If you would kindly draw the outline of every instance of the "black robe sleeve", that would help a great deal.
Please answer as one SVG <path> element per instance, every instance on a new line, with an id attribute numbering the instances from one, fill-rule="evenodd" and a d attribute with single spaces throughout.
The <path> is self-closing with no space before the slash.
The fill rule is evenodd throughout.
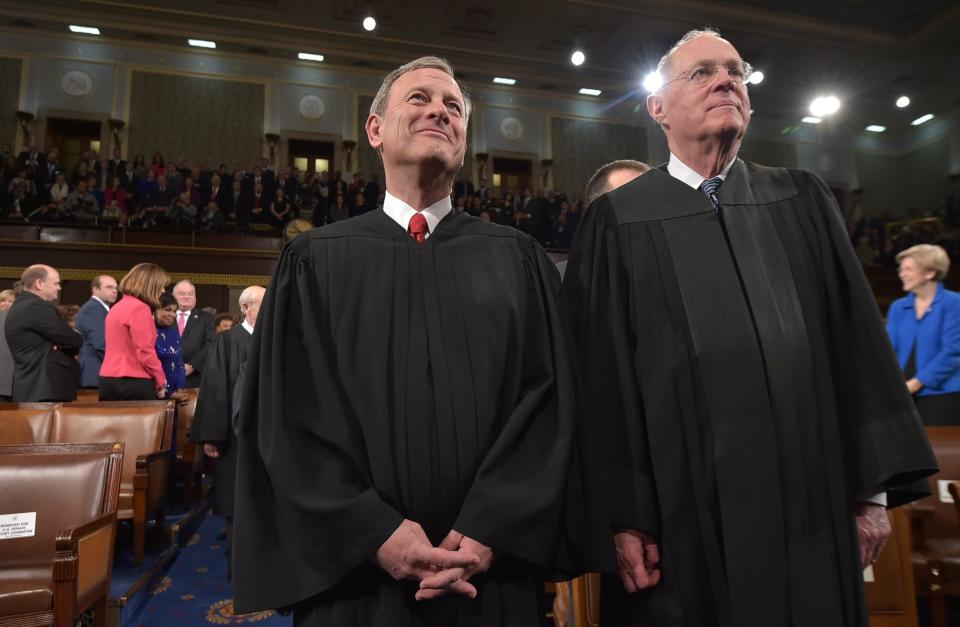
<path id="1" fill-rule="evenodd" d="M 621 247 L 616 216 L 607 197 L 603 196 L 592 204 L 578 227 L 564 280 L 564 292 L 574 337 L 574 342 L 586 392 L 586 413 L 598 447 L 607 504 L 613 529 L 637 529 L 656 533 L 659 529 L 659 517 L 650 459 L 643 406 L 638 387 L 634 361 L 636 339 L 630 318 L 631 307 L 629 282 L 621 258 Z"/>
<path id="2" fill-rule="evenodd" d="M 524 325 L 518 349 L 523 356 L 522 383 L 511 413 L 506 419 L 478 471 L 467 494 L 454 528 L 467 536 L 556 573 L 557 578 L 590 570 L 602 570 L 614 567 L 613 548 L 593 456 L 585 415 L 578 415 L 581 395 L 570 344 L 568 323 L 562 307 L 559 274 L 541 247 L 529 237 L 523 258 L 527 280 Z M 557 530 L 558 538 L 545 538 L 542 530 Z"/>
<path id="3" fill-rule="evenodd" d="M 371 558 L 404 518 L 382 500 L 372 483 L 364 444 L 343 394 L 329 332 L 329 304 L 322 299 L 326 280 L 324 264 L 312 264 L 308 239 L 302 237 L 288 245 L 280 259 L 262 304 L 245 372 L 238 438 L 239 448 L 235 522 L 234 561 L 235 606 L 238 613 L 290 605 L 330 588 L 351 570 Z"/>
<path id="4" fill-rule="evenodd" d="M 225 332 L 216 337 L 203 370 L 194 418 L 191 427 L 190 438 L 191 442 L 198 443 L 210 442 L 223 444 L 230 440 L 233 384 L 231 380 L 230 341 Z"/>
<path id="5" fill-rule="evenodd" d="M 845 450 L 850 494 L 866 498 L 876 491 L 887 490 L 889 508 L 925 497 L 930 492 L 925 477 L 937 471 L 937 466 L 913 402 L 908 392 L 870 287 L 851 246 L 832 193 L 817 176 L 803 172 L 794 175 L 807 178 L 796 182 L 803 206 L 809 207 L 806 241 L 819 242 L 819 250 L 815 251 L 822 263 L 820 276 L 826 304 L 827 338 L 832 363 Z"/>

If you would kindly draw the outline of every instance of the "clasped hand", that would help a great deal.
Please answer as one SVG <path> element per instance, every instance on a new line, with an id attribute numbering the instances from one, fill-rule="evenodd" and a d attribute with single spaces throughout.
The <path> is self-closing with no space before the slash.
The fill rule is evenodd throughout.
<path id="1" fill-rule="evenodd" d="M 454 530 L 450 531 L 438 547 L 434 547 L 419 524 L 406 518 L 378 550 L 374 558 L 375 563 L 397 580 L 420 581 L 420 587 L 415 596 L 418 601 L 436 598 L 449 593 L 460 594 L 472 599 L 476 597 L 478 590 L 468 581 L 474 574 L 487 571 L 495 560 L 495 554 L 492 549 Z"/>

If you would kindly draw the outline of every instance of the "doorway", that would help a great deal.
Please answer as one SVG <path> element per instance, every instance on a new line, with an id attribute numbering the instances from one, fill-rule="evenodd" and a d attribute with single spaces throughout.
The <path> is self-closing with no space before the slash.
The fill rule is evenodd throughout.
<path id="1" fill-rule="evenodd" d="M 60 163 L 66 172 L 71 172 L 81 158 L 82 154 L 91 149 L 95 150 L 99 156 L 101 152 L 101 122 L 96 121 L 59 118 L 48 118 L 45 138 L 45 153 L 52 147 L 58 147 L 60 156 Z"/>
<path id="2" fill-rule="evenodd" d="M 295 167 L 303 173 L 318 173 L 324 171 L 332 174 L 335 165 L 334 161 L 335 147 L 333 142 L 292 139 L 288 139 L 288 166 Z"/>
<path id="3" fill-rule="evenodd" d="M 532 176 L 532 162 L 528 159 L 493 157 L 493 178 L 492 185 L 501 199 L 507 192 L 515 196 L 522 195 L 523 190 L 530 187 L 530 183 Z"/>

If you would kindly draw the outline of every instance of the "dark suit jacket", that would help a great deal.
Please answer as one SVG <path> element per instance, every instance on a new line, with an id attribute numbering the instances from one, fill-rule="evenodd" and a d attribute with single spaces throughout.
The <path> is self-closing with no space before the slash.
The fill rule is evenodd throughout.
<path id="1" fill-rule="evenodd" d="M 169 183 L 162 191 L 158 187 L 152 195 L 150 201 L 150 205 L 158 207 L 168 207 L 172 204 L 174 197 L 174 192 Z"/>
<path id="2" fill-rule="evenodd" d="M 79 362 L 81 370 L 80 381 L 80 387 L 89 388 L 99 388 L 99 373 L 105 350 L 105 319 L 108 312 L 98 300 L 91 298 L 79 309 L 76 319 L 76 328 L 84 338 L 79 355 Z"/>
<path id="3" fill-rule="evenodd" d="M 187 388 L 200 387 L 201 373 L 204 370 L 208 352 L 213 342 L 215 334 L 214 317 L 195 308 L 191 313 L 181 339 L 181 351 L 184 363 L 189 364 L 194 368 L 194 372 L 186 378 Z"/>
<path id="4" fill-rule="evenodd" d="M 13 402 L 72 401 L 76 398 L 79 365 L 73 357 L 83 344 L 82 336 L 71 328 L 60 317 L 55 307 L 32 293 L 24 291 L 19 295 L 8 313 L 4 330 L 14 361 Z"/>

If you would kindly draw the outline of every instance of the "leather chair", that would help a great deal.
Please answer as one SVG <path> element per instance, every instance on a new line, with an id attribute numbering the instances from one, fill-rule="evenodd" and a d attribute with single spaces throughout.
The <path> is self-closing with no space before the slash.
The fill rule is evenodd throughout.
<path id="1" fill-rule="evenodd" d="M 190 388 L 186 390 L 187 396 L 186 400 L 180 401 L 177 407 L 176 452 L 174 463 L 174 479 L 182 482 L 183 488 L 183 504 L 189 506 L 199 497 L 201 485 L 204 459 L 202 449 L 189 440 L 190 431 L 197 404 L 198 388 Z"/>
<path id="2" fill-rule="evenodd" d="M 7 404 L 0 406 L 0 445 L 11 445 L 41 443 L 50 443 L 53 430 L 54 404 L 23 404 L 17 405 Z"/>
<path id="3" fill-rule="evenodd" d="M 556 587 L 556 594 L 553 605 L 554 624 L 558 627 L 600 627 L 600 596 L 601 576 L 596 573 L 587 573 L 568 582 L 557 582 Z"/>
<path id="4" fill-rule="evenodd" d="M 118 501 L 117 520 L 133 520 L 135 564 L 142 563 L 145 554 L 147 524 L 151 516 L 156 522 L 157 533 L 162 533 L 168 481 L 170 476 L 170 447 L 172 438 L 174 401 L 113 401 L 93 403 L 76 402 L 61 405 L 55 408 L 53 442 L 92 442 L 123 441 L 126 447 Z"/>
<path id="5" fill-rule="evenodd" d="M 72 627 L 82 612 L 93 607 L 97 627 L 105 626 L 116 530 L 115 519 L 123 455 L 123 443 L 99 444 L 50 444 L 0 447 L 0 514 L 36 512 L 34 536 L 0 539 L 0 627 L 28 627 L 51 624 L 57 627 Z"/>

